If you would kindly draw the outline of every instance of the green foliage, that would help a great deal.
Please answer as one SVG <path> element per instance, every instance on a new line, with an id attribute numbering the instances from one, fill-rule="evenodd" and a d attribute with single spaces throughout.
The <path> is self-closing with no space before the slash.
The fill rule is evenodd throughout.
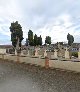
<path id="1" fill-rule="evenodd" d="M 41 47 L 42 43 L 42 39 L 41 34 L 39 38 L 38 36 L 38 45 L 40 45 Z"/>
<path id="2" fill-rule="evenodd" d="M 29 45 L 32 46 L 34 45 L 33 34 L 32 30 L 29 30 L 28 35 L 28 37 Z"/>
<path id="3" fill-rule="evenodd" d="M 29 45 L 32 46 L 42 45 L 42 39 L 41 34 L 39 38 L 35 33 L 34 38 L 33 40 L 33 34 L 32 30 L 29 30 L 28 35 L 28 37 Z"/>
<path id="4" fill-rule="evenodd" d="M 38 45 L 38 38 L 36 34 L 34 36 L 34 46 Z"/>
<path id="5" fill-rule="evenodd" d="M 74 41 L 74 37 L 68 33 L 67 38 L 69 47 L 70 46 L 71 46 Z"/>
<path id="6" fill-rule="evenodd" d="M 78 52 L 72 52 L 71 55 L 75 57 L 78 57 Z"/>
<path id="7" fill-rule="evenodd" d="M 41 34 L 39 38 L 35 33 L 34 38 L 34 46 L 39 45 L 41 46 L 42 44 L 42 39 Z"/>
<path id="8" fill-rule="evenodd" d="M 22 28 L 20 24 L 19 25 L 17 20 L 16 22 L 11 23 L 10 30 L 11 34 L 11 38 L 12 44 L 15 48 L 18 40 L 19 38 L 19 47 L 21 47 L 21 43 L 23 39 L 23 33 Z"/>
<path id="9" fill-rule="evenodd" d="M 45 43 L 46 44 L 51 44 L 51 37 L 50 36 L 46 36 Z"/>

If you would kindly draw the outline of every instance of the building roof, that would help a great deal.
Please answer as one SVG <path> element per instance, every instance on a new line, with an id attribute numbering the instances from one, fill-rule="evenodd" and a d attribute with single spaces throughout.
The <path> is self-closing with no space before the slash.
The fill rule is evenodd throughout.
<path id="1" fill-rule="evenodd" d="M 0 48 L 10 48 L 14 46 L 11 45 L 0 45 Z"/>

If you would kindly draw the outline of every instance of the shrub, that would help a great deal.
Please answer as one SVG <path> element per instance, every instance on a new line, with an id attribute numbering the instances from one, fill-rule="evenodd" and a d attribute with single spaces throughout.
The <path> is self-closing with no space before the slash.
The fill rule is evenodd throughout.
<path id="1" fill-rule="evenodd" d="M 72 51 L 71 56 L 78 57 L 78 52 L 73 52 Z"/>

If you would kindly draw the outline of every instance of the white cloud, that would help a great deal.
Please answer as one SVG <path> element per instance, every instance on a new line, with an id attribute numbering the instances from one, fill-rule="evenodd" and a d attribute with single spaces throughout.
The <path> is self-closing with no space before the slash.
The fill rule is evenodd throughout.
<path id="1" fill-rule="evenodd" d="M 80 32 L 79 27 L 80 29 L 80 19 L 78 18 L 80 15 L 79 11 L 80 7 L 80 1 L 78 0 L 77 1 L 73 0 L 63 0 L 63 2 L 62 2 L 59 0 L 28 0 L 7 0 L 5 3 L 5 0 L 0 0 L 0 34 L 9 36 L 10 39 L 10 32 L 9 27 L 11 22 L 15 21 L 19 21 L 19 22 L 21 25 L 24 32 L 24 39 L 25 37 L 26 39 L 29 28 L 30 30 L 31 28 L 33 32 L 39 35 L 42 35 L 43 39 L 43 43 L 44 41 L 46 36 L 49 35 L 52 37 L 52 41 L 54 42 L 59 41 L 67 41 L 66 37 L 68 33 L 72 34 L 75 38 L 75 41 L 78 42 L 79 42 L 80 37 L 79 39 Z"/>
<path id="2" fill-rule="evenodd" d="M 46 36 L 49 36 L 47 35 L 51 36 L 53 42 L 59 42 L 60 41 L 67 42 L 67 34 L 69 33 L 73 35 L 74 36 L 78 36 L 76 35 L 80 34 L 80 31 L 75 31 L 75 27 L 71 27 L 70 26 L 74 25 L 73 24 L 73 22 L 71 20 L 71 16 L 68 14 L 61 14 L 60 16 L 56 17 L 55 21 L 53 20 L 54 21 L 50 21 L 52 22 L 48 24 L 48 23 L 43 27 L 45 28 L 38 29 L 40 30 L 36 33 L 40 35 L 41 34 L 43 38 L 43 43 L 44 41 Z M 71 28 L 68 29 L 66 28 L 69 27 Z M 76 40 L 77 40 L 77 39 L 76 38 Z"/>

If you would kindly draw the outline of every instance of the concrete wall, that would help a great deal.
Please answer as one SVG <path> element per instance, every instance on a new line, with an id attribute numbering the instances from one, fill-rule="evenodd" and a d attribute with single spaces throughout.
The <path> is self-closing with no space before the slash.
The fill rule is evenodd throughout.
<path id="1" fill-rule="evenodd" d="M 78 72 L 80 72 L 80 62 L 76 62 L 66 61 L 52 60 L 49 60 L 49 67 L 54 68 L 59 68 L 63 69 L 70 70 Z M 39 65 L 43 67 L 45 66 L 45 59 L 37 58 L 32 57 L 34 58 L 31 57 L 19 57 L 20 62 L 22 63 L 22 62 L 34 64 Z M 4 54 L 4 59 L 9 59 L 10 60 L 17 61 L 17 56 L 5 55 Z M 2 58 L 2 55 L 0 55 L 0 58 Z"/>

